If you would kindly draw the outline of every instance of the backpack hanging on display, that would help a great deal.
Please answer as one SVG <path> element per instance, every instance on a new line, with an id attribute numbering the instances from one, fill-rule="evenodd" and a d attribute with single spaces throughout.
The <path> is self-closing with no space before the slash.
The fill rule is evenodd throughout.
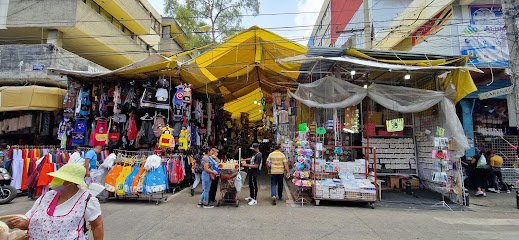
<path id="1" fill-rule="evenodd" d="M 166 126 L 165 121 L 165 117 L 160 114 L 155 117 L 155 118 L 153 126 L 152 125 L 154 135 L 158 138 L 159 137 L 162 135 L 162 128 L 164 128 Z"/>
<path id="2" fill-rule="evenodd" d="M 183 121 L 184 110 L 183 105 L 184 104 L 176 105 L 175 103 L 174 108 L 172 113 L 173 115 L 173 121 L 178 122 Z"/>
<path id="3" fill-rule="evenodd" d="M 116 123 L 111 123 L 110 131 L 109 132 L 108 136 L 109 140 L 108 142 L 109 146 L 114 147 L 118 146 L 121 135 L 118 124 Z"/>
<path id="4" fill-rule="evenodd" d="M 144 91 L 140 100 L 140 106 L 142 107 L 146 107 L 155 108 L 156 106 L 155 96 L 156 94 L 156 89 L 153 87 L 149 85 L 146 85 Z"/>
<path id="5" fill-rule="evenodd" d="M 190 130 L 183 128 L 180 133 L 178 141 L 178 149 L 181 150 L 188 150 L 189 146 L 188 139 L 189 135 L 189 131 Z"/>
<path id="6" fill-rule="evenodd" d="M 83 116 L 86 116 L 90 114 L 91 100 L 91 93 L 90 89 L 82 89 L 80 93 L 80 97 L 78 100 L 79 103 L 80 101 L 80 107 L 79 114 Z"/>
<path id="7" fill-rule="evenodd" d="M 175 95 L 173 100 L 173 104 L 176 105 L 182 105 L 184 101 L 183 102 L 184 92 L 184 85 L 181 84 L 181 85 L 176 86 L 176 90 Z"/>
<path id="8" fill-rule="evenodd" d="M 172 148 L 175 146 L 174 139 L 172 135 L 172 129 L 168 126 L 167 126 L 162 129 L 162 135 L 160 136 L 159 143 L 159 147 L 162 148 Z"/>
<path id="9" fill-rule="evenodd" d="M 156 108 L 161 109 L 169 109 L 169 103 L 168 98 L 169 100 L 169 94 L 168 89 L 170 85 L 168 81 L 164 78 L 160 78 L 156 83 L 157 90 L 155 96 L 157 101 L 156 104 Z"/>
<path id="10" fill-rule="evenodd" d="M 72 142 L 73 144 L 82 145 L 85 143 L 85 136 L 87 128 L 87 120 L 85 119 L 78 118 L 77 120 L 76 118 L 74 129 L 72 133 Z"/>
<path id="11" fill-rule="evenodd" d="M 183 103 L 190 104 L 192 103 L 192 98 L 191 85 L 189 85 L 184 88 L 183 96 L 182 100 L 183 98 Z"/>
<path id="12" fill-rule="evenodd" d="M 102 146 L 106 146 L 108 138 L 108 122 L 103 118 L 99 118 L 97 121 L 94 131 L 92 132 L 90 142 L 92 146 L 96 146 L 98 145 Z"/>

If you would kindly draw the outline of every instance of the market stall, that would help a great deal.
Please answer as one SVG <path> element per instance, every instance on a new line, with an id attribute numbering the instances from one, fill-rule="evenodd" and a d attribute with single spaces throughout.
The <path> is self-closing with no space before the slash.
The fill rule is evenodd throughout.
<path id="1" fill-rule="evenodd" d="M 441 193 L 455 202 L 462 203 L 464 198 L 460 160 L 469 146 L 462 127 L 456 115 L 455 102 L 475 90 L 469 71 L 478 69 L 465 67 L 465 58 L 388 52 L 365 51 L 352 49 L 326 55 L 326 49 L 320 49 L 309 49 L 309 55 L 280 60 L 292 62 L 304 62 L 299 81 L 310 83 L 299 84 L 297 91 L 288 93 L 299 102 L 311 108 L 312 113 L 302 117 L 305 121 L 323 129 L 323 135 L 333 134 L 333 146 L 326 146 L 316 140 L 316 145 L 328 152 L 333 151 L 332 156 L 316 155 L 316 160 L 322 165 L 339 160 L 347 162 L 369 158 L 369 172 L 385 178 L 389 187 L 401 188 L 408 183 L 400 179 L 417 176 L 423 186 L 431 190 Z M 367 153 L 348 151 L 341 137 L 342 133 L 348 133 L 352 139 L 346 143 L 376 149 L 376 159 L 373 149 Z M 363 125 L 362 131 L 354 127 L 359 122 Z M 322 69 L 316 73 L 312 72 L 315 68 Z M 329 52 L 334 53 L 335 48 Z"/>
<path id="2" fill-rule="evenodd" d="M 63 108 L 63 100 L 66 90 L 52 87 L 36 86 L 5 86 L 0 88 L 0 143 L 5 145 L 18 144 L 32 144 L 41 143 L 41 145 L 50 144 L 54 144 L 58 141 L 53 141 L 53 136 L 56 136 L 57 123 L 59 123 L 60 112 Z"/>

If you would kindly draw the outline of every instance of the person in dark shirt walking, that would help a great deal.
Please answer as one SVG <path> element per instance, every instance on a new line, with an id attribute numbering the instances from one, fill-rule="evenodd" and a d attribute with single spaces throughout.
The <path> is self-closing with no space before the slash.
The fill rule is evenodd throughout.
<path id="1" fill-rule="evenodd" d="M 243 166 L 249 168 L 248 172 L 249 178 L 249 182 L 250 196 L 244 200 L 249 201 L 248 205 L 252 206 L 257 205 L 258 184 L 257 179 L 260 174 L 262 163 L 262 158 L 263 160 L 262 154 L 259 149 L 259 143 L 254 143 L 251 148 L 255 153 L 252 157 L 247 159 L 243 159 L 244 163 L 242 163 Z"/>

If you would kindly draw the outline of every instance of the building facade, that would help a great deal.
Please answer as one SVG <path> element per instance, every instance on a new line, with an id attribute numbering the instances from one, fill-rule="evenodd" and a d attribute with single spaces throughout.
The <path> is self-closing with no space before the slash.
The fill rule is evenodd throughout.
<path id="1" fill-rule="evenodd" d="M 515 100 L 512 95 L 512 85 L 507 69 L 510 63 L 508 46 L 501 2 L 488 0 L 329 0 L 324 3 L 308 46 L 369 48 L 383 50 L 395 50 L 419 53 L 430 53 L 446 55 L 468 55 L 472 57 L 468 64 L 480 68 L 485 73 L 472 75 L 479 90 L 461 100 L 458 105 L 458 115 L 462 120 L 466 136 L 471 140 L 473 146 L 467 153 L 468 158 L 478 151 L 494 150 L 505 159 L 505 168 L 518 167 L 517 152 L 511 145 L 519 146 L 518 125 L 515 116 Z M 332 29 L 331 33 L 325 33 L 321 29 Z M 328 11 L 332 17 L 326 19 Z"/>

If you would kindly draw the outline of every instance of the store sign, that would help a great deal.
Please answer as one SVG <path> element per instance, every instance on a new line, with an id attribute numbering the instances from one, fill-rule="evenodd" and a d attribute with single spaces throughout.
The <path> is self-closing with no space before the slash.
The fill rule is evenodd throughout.
<path id="1" fill-rule="evenodd" d="M 507 87 L 494 90 L 482 93 L 478 95 L 480 100 L 482 100 L 497 97 L 505 95 L 511 94 L 513 90 L 513 86 L 509 86 L 511 87 Z"/>
<path id="2" fill-rule="evenodd" d="M 39 64 L 37 65 L 33 65 L 32 68 L 33 71 L 41 71 L 45 69 L 45 66 L 43 64 Z"/>
<path id="3" fill-rule="evenodd" d="M 386 123 L 387 130 L 388 132 L 392 132 L 403 131 L 404 129 L 404 120 L 403 118 L 399 118 L 397 119 L 387 120 Z"/>
<path id="4" fill-rule="evenodd" d="M 509 66 L 509 54 L 508 43 L 501 4 L 488 4 L 486 5 L 472 5 L 468 6 L 471 16 L 470 23 L 464 26 L 460 26 L 459 30 L 460 34 L 459 38 L 461 47 L 460 52 L 463 55 L 470 55 L 476 58 L 470 60 L 469 65 L 472 65 L 484 67 L 505 67 Z"/>

